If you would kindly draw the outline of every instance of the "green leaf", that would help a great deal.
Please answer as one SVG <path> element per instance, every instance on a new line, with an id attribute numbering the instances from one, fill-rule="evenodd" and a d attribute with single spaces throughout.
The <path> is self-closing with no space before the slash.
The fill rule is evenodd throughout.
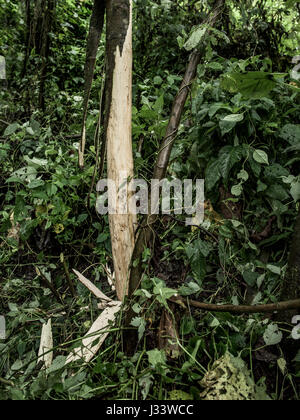
<path id="1" fill-rule="evenodd" d="M 244 114 L 242 113 L 240 114 L 232 114 L 228 115 L 221 120 L 223 121 L 232 122 L 236 123 L 242 121 L 243 121 L 244 117 Z"/>
<path id="2" fill-rule="evenodd" d="M 219 170 L 219 161 L 216 159 L 207 167 L 205 175 L 205 183 L 206 189 L 207 191 L 211 191 L 215 185 L 220 179 L 221 178 L 221 174 Z"/>
<path id="3" fill-rule="evenodd" d="M 27 135 L 28 134 L 32 136 L 34 136 L 34 133 L 35 135 L 33 128 L 32 130 L 32 126 L 31 128 L 30 126 L 26 128 Z"/>
<path id="4" fill-rule="evenodd" d="M 34 189 L 42 186 L 46 183 L 42 180 L 40 179 L 36 179 L 32 181 L 28 184 L 28 188 L 30 189 Z"/>
<path id="5" fill-rule="evenodd" d="M 265 191 L 268 187 L 268 186 L 259 180 L 258 179 L 257 188 L 257 192 L 261 192 Z"/>
<path id="6" fill-rule="evenodd" d="M 139 379 L 139 385 L 142 391 L 142 396 L 145 401 L 149 393 L 151 386 L 153 383 L 153 377 L 149 372 L 147 373 Z"/>
<path id="7" fill-rule="evenodd" d="M 283 201 L 288 199 L 290 197 L 286 188 L 280 184 L 273 184 L 268 187 L 266 192 L 267 196 L 272 198 L 276 200 Z"/>
<path id="8" fill-rule="evenodd" d="M 267 346 L 277 345 L 278 344 L 282 341 L 283 335 L 281 331 L 279 331 L 278 325 L 273 323 L 267 327 L 267 328 L 263 336 L 265 342 Z"/>
<path id="9" fill-rule="evenodd" d="M 99 234 L 97 240 L 97 244 L 103 243 L 104 242 L 108 239 L 109 235 L 106 233 L 103 232 Z"/>
<path id="10" fill-rule="evenodd" d="M 299 177 L 294 181 L 292 182 L 291 186 L 290 193 L 294 200 L 296 202 L 300 200 L 300 177 Z"/>
<path id="11" fill-rule="evenodd" d="M 287 177 L 289 175 L 289 171 L 283 167 L 279 164 L 276 163 L 264 168 L 264 175 L 266 178 L 275 179 L 283 177 Z"/>
<path id="12" fill-rule="evenodd" d="M 243 191 L 243 187 L 242 184 L 236 184 L 238 185 L 234 185 L 231 189 L 231 193 L 235 196 L 239 196 L 241 195 Z"/>
<path id="13" fill-rule="evenodd" d="M 140 341 L 142 338 L 145 332 L 146 325 L 146 321 L 142 318 L 140 317 L 136 317 L 131 321 L 131 325 L 135 327 L 138 327 L 138 340 Z"/>
<path id="14" fill-rule="evenodd" d="M 49 374 L 55 372 L 64 368 L 66 364 L 67 357 L 63 356 L 59 356 L 55 358 L 55 359 L 49 368 L 46 370 L 47 374 Z"/>
<path id="15" fill-rule="evenodd" d="M 253 153 L 253 159 L 258 163 L 263 164 L 267 164 L 268 166 L 269 162 L 267 153 L 262 150 L 258 149 L 256 149 Z"/>
<path id="16" fill-rule="evenodd" d="M 299 143 L 300 143 L 300 124 L 286 124 L 282 129 L 280 133 L 280 137 L 287 141 L 289 144 L 293 146 Z"/>
<path id="17" fill-rule="evenodd" d="M 253 287 L 256 283 L 259 276 L 259 274 L 250 270 L 245 270 L 243 274 L 243 277 L 246 283 L 251 287 Z"/>
<path id="18" fill-rule="evenodd" d="M 281 275 L 281 268 L 277 266 L 270 264 L 269 263 L 266 267 L 268 270 L 275 274 L 280 275 Z"/>
<path id="19" fill-rule="evenodd" d="M 296 356 L 293 360 L 295 362 L 296 362 L 300 363 L 300 350 L 299 350 Z"/>
<path id="20" fill-rule="evenodd" d="M 227 90 L 232 93 L 236 92 L 240 92 L 246 99 L 259 99 L 264 97 L 268 95 L 276 85 L 276 78 L 278 75 L 273 73 L 254 71 L 255 72 L 233 73 L 226 74 L 222 80 L 221 85 L 223 89 Z"/>
<path id="21" fill-rule="evenodd" d="M 46 168 L 48 164 L 48 160 L 46 159 L 32 158 L 27 157 L 29 156 L 25 156 L 24 159 L 28 164 L 30 166 L 38 168 L 39 167 Z"/>
<path id="22" fill-rule="evenodd" d="M 156 367 L 158 365 L 165 365 L 166 363 L 166 356 L 164 351 L 156 349 L 155 349 L 147 352 L 149 362 L 152 367 Z"/>
<path id="23" fill-rule="evenodd" d="M 199 239 L 197 242 L 197 244 L 201 253 L 204 257 L 207 257 L 213 249 L 213 245 L 210 242 Z"/>
<path id="24" fill-rule="evenodd" d="M 155 78 L 154 76 L 153 83 L 156 85 L 161 85 L 163 81 L 163 80 L 160 76 L 156 76 Z"/>
<path id="25" fill-rule="evenodd" d="M 219 124 L 221 131 L 222 136 L 223 136 L 233 130 L 237 123 L 236 122 L 220 120 Z"/>
<path id="26" fill-rule="evenodd" d="M 223 65 L 221 63 L 217 62 L 212 62 L 208 64 L 207 67 L 212 69 L 215 70 L 221 70 L 219 71 L 223 70 Z"/>
<path id="27" fill-rule="evenodd" d="M 161 114 L 163 110 L 164 106 L 164 94 L 162 94 L 162 95 L 158 97 L 158 98 L 153 106 L 153 109 L 159 114 Z"/>
<path id="28" fill-rule="evenodd" d="M 230 171 L 235 163 L 236 163 L 233 158 L 232 152 L 232 148 L 228 153 L 224 153 L 220 154 L 219 159 L 219 169 L 221 174 L 225 181 L 227 182 Z"/>
<path id="29" fill-rule="evenodd" d="M 153 292 L 156 296 L 157 300 L 167 308 L 168 308 L 167 301 L 169 298 L 177 294 L 177 290 L 166 287 L 163 281 L 159 281 L 156 285 L 153 290 Z"/>
<path id="30" fill-rule="evenodd" d="M 4 133 L 4 136 L 9 136 L 13 134 L 20 128 L 22 127 L 17 123 L 12 123 L 14 124 L 9 125 L 6 129 Z"/>
<path id="31" fill-rule="evenodd" d="M 247 181 L 249 179 L 249 175 L 247 171 L 243 170 L 242 170 L 238 173 L 237 177 L 238 179 L 242 179 L 243 181 Z"/>
<path id="32" fill-rule="evenodd" d="M 180 287 L 178 291 L 181 296 L 187 296 L 198 293 L 201 289 L 197 283 L 193 282 L 189 282 L 189 283 Z"/>
<path id="33" fill-rule="evenodd" d="M 188 51 L 190 51 L 197 47 L 204 36 L 205 36 L 207 29 L 206 27 L 199 26 L 195 31 L 194 29 L 191 35 L 184 45 L 184 48 Z"/>

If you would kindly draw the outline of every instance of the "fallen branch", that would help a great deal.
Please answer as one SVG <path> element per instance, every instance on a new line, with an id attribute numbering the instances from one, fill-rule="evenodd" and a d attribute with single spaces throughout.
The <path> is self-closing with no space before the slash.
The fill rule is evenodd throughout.
<path id="1" fill-rule="evenodd" d="M 172 302 L 182 305 L 189 305 L 206 311 L 217 312 L 245 313 L 263 313 L 284 311 L 294 309 L 300 309 L 300 299 L 292 300 L 288 301 L 280 302 L 273 304 L 254 305 L 250 306 L 244 305 L 222 305 L 202 303 L 194 300 L 191 300 L 180 297 L 173 297 L 169 299 Z"/>
<path id="2" fill-rule="evenodd" d="M 110 324 L 114 324 L 116 317 L 117 313 L 120 311 L 122 303 L 118 301 L 112 302 L 113 306 L 106 308 L 93 324 L 92 326 L 82 341 L 82 345 L 72 351 L 69 355 L 66 361 L 66 365 L 77 360 L 81 360 L 87 363 L 91 361 L 94 356 L 96 355 L 109 333 Z"/>
<path id="3" fill-rule="evenodd" d="M 101 291 L 89 280 L 76 270 L 73 270 L 82 284 L 90 290 L 93 295 L 100 300 L 98 307 L 100 309 L 105 309 L 92 325 L 90 329 L 84 337 L 81 344 L 69 354 L 66 361 L 66 365 L 77 360 L 81 360 L 87 363 L 96 355 L 109 333 L 110 326 L 115 323 L 116 317 L 122 306 L 122 302 L 118 301 L 113 301 Z"/>
<path id="4" fill-rule="evenodd" d="M 86 278 L 80 273 L 77 270 L 73 269 L 73 271 L 76 275 L 80 281 L 90 292 L 94 294 L 94 296 L 102 301 L 110 302 L 113 300 L 108 297 L 95 286 L 91 281 Z"/>

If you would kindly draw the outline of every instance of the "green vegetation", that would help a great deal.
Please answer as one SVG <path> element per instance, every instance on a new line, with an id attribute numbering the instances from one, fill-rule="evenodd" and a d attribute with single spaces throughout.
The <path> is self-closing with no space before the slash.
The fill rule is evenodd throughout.
<path id="1" fill-rule="evenodd" d="M 300 199 L 300 104 L 299 37 L 300 0 L 281 1 L 259 0 L 225 1 L 224 12 L 213 29 L 207 22 L 207 17 L 214 9 L 215 1 L 135 0 L 133 10 L 133 102 L 132 131 L 135 177 L 149 181 L 190 54 L 196 49 L 201 55 L 196 77 L 190 88 L 168 166 L 167 178 L 205 179 L 205 218 L 200 227 L 186 226 L 183 216 L 160 216 L 153 227 L 155 243 L 145 248 L 142 258 L 143 275 L 140 286 L 125 303 L 100 350 L 89 363 L 78 362 L 65 366 L 66 357 L 80 342 L 100 313 L 97 300 L 78 280 L 72 269 L 79 271 L 114 301 L 115 295 L 107 279 L 113 266 L 108 216 L 100 216 L 95 210 L 104 127 L 97 136 L 97 123 L 104 112 L 102 91 L 105 77 L 105 30 L 100 41 L 86 124 L 87 136 L 84 171 L 78 167 L 78 151 L 82 122 L 86 42 L 93 1 L 0 0 L 0 53 L 6 60 L 6 80 L 0 80 L 0 315 L 6 315 L 6 340 L 0 340 L 0 399 L 45 399 L 66 400 L 95 399 L 164 400 L 218 398 L 221 385 L 227 384 L 230 399 L 262 399 L 297 400 L 300 395 L 300 359 L 299 342 L 291 337 L 293 312 L 256 314 L 200 311 L 189 300 L 216 304 L 261 305 L 300 298 L 300 273 L 293 274 L 293 289 L 284 284 L 296 263 L 289 255 L 291 247 L 300 251 L 299 232 L 294 235 Z M 42 327 L 50 318 L 52 322 L 54 362 L 46 369 L 41 369 L 38 354 Z M 223 375 L 213 390 L 207 389 L 207 382 L 218 365 L 232 370 L 236 383 L 232 386 Z M 134 354 L 128 354 L 127 343 L 134 333 Z M 125 315 L 130 309 L 134 314 L 129 326 Z M 242 395 L 234 394 L 237 383 L 241 383 Z M 184 303 L 175 303 L 175 294 L 185 298 Z"/>

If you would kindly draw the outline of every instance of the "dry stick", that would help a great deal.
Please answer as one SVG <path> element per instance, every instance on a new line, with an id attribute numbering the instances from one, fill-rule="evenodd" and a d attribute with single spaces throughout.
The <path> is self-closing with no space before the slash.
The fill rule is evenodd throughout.
<path id="1" fill-rule="evenodd" d="M 292 300 L 283 302 L 279 302 L 274 304 L 255 305 L 251 306 L 243 305 L 223 305 L 209 304 L 203 303 L 193 300 L 185 299 L 181 297 L 173 297 L 169 299 L 172 302 L 179 304 L 186 304 L 206 311 L 217 312 L 245 313 L 264 313 L 284 311 L 294 309 L 300 309 L 300 299 Z"/>
<path id="2" fill-rule="evenodd" d="M 201 52 L 195 50 L 191 55 L 181 86 L 173 104 L 171 115 L 164 140 L 163 141 L 156 162 L 153 178 L 156 179 L 161 180 L 165 177 L 172 149 L 178 130 L 186 101 L 190 90 L 190 86 L 196 76 L 197 68 L 201 58 Z M 157 215 L 149 215 L 144 222 L 137 238 L 132 258 L 132 265 L 130 273 L 129 288 L 129 298 L 133 295 L 134 291 L 138 288 L 141 279 L 141 275 L 143 271 L 141 257 L 145 246 L 150 243 L 154 231 L 150 227 L 157 219 Z M 219 16 L 222 12 L 225 0 L 218 0 L 216 7 L 209 21 L 210 26 L 214 26 L 216 23 Z"/>
<path id="3" fill-rule="evenodd" d="M 85 88 L 83 106 L 83 112 L 82 129 L 81 136 L 78 153 L 79 163 L 79 167 L 82 169 L 84 166 L 84 155 L 86 140 L 86 122 L 88 106 L 94 74 L 95 69 L 96 59 L 98 49 L 101 35 L 104 23 L 104 19 L 105 9 L 106 8 L 104 0 L 94 0 L 93 10 L 90 22 L 90 27 L 87 42 L 86 56 L 85 71 Z"/>

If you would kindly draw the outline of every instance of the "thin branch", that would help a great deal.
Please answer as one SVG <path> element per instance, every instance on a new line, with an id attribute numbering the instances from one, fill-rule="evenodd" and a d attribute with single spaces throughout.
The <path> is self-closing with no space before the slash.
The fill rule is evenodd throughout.
<path id="1" fill-rule="evenodd" d="M 179 304 L 186 304 L 206 311 L 217 312 L 243 313 L 264 313 L 285 311 L 293 309 L 300 309 L 300 299 L 293 300 L 289 301 L 279 302 L 274 304 L 254 305 L 250 306 L 244 305 L 220 305 L 203 303 L 193 300 L 186 299 L 181 297 L 173 297 L 169 299 L 172 302 Z"/>

